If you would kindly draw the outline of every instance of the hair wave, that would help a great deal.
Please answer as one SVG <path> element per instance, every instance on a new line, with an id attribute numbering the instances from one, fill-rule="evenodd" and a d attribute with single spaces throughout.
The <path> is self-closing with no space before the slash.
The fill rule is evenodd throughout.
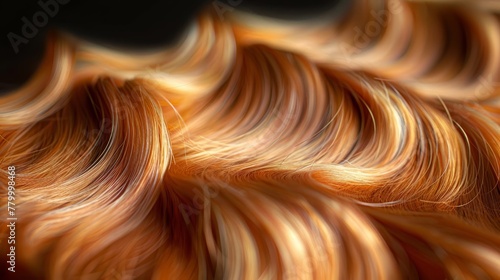
<path id="1" fill-rule="evenodd" d="M 52 279 L 276 279 L 336 279 L 461 278 L 492 279 L 500 275 L 500 94 L 500 7 L 491 1 L 360 1 L 356 1 L 343 18 L 287 22 L 239 12 L 220 14 L 210 9 L 201 14 L 180 44 L 152 53 L 110 50 L 61 34 L 52 34 L 43 63 L 30 81 L 17 91 L 0 98 L 1 167 L 4 176 L 9 165 L 17 169 L 18 261 L 26 267 L 26 273 Z M 1 235 L 7 234 L 4 221 Z"/>

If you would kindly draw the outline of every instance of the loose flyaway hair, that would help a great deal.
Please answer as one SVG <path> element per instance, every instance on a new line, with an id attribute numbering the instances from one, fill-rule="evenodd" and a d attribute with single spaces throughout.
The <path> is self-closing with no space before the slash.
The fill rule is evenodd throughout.
<path id="1" fill-rule="evenodd" d="M 500 6 L 495 1 L 380 1 L 362 0 L 353 2 L 344 15 L 296 21 L 274 19 L 237 11 L 222 13 L 212 7 L 201 14 L 179 44 L 147 53 L 111 50 L 62 34 L 51 34 L 40 70 L 21 88 L 0 98 L 0 162 L 2 173 L 2 215 L 7 216 L 7 166 L 16 166 L 16 259 L 19 270 L 8 277 L 39 277 L 49 279 L 493 279 L 500 277 Z M 6 219 L 1 220 L 2 251 L 8 251 L 5 237 L 9 235 Z"/>

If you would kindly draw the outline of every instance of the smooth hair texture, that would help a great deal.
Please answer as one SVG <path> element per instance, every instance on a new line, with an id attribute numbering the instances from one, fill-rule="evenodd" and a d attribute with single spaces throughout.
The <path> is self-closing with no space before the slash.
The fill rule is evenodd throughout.
<path id="1" fill-rule="evenodd" d="M 343 17 L 331 20 L 328 16 L 297 22 L 272 19 L 235 11 L 222 14 L 210 9 L 201 14 L 180 44 L 150 53 L 108 50 L 63 34 L 51 34 L 45 58 L 37 73 L 24 87 L 0 99 L 0 160 L 2 192 L 6 192 L 7 166 L 16 166 L 17 260 L 25 269 L 11 277 L 27 273 L 49 279 L 474 279 L 496 279 L 500 274 L 500 23 L 500 7 L 492 1 L 380 1 L 357 0 Z M 2 216 L 7 214 L 7 195 L 2 195 Z M 7 236 L 6 219 L 1 219 L 0 234 Z"/>

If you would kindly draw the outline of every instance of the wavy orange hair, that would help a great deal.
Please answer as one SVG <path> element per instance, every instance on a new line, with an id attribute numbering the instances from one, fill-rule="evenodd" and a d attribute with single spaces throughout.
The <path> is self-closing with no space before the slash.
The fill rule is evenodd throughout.
<path id="1" fill-rule="evenodd" d="M 418 278 L 493 279 L 500 276 L 500 91 L 498 85 L 500 78 L 500 7 L 491 1 L 359 1 L 341 18 L 332 21 L 328 15 L 312 21 L 289 22 L 238 12 L 221 16 L 212 10 L 201 14 L 180 44 L 152 53 L 108 50 L 65 35 L 52 35 L 43 64 L 31 80 L 18 91 L 0 98 L 1 168 L 5 180 L 7 166 L 16 166 L 18 264 L 21 270 L 7 276 L 58 279 L 396 279 Z M 2 221 L 2 237 L 8 234 Z M 4 205 L 0 213 L 8 213 Z"/>

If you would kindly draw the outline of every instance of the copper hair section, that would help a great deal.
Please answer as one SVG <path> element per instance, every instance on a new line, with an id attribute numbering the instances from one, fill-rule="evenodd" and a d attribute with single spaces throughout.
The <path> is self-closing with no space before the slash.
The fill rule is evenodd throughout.
<path id="1" fill-rule="evenodd" d="M 0 162 L 2 191 L 0 212 L 7 217 L 7 166 L 16 167 L 16 273 L 4 272 L 10 278 L 75 279 L 494 279 L 500 275 L 500 67 L 500 8 L 491 1 L 359 1 L 340 19 L 330 20 L 328 16 L 308 21 L 287 22 L 235 11 L 222 18 L 210 8 L 200 15 L 179 45 L 148 53 L 109 50 L 59 33 L 51 37 L 43 63 L 33 78 L 16 92 L 0 97 Z M 10 247 L 3 240 L 0 244 L 4 266 Z M 6 219 L 1 219 L 0 236 L 9 236 Z"/>

